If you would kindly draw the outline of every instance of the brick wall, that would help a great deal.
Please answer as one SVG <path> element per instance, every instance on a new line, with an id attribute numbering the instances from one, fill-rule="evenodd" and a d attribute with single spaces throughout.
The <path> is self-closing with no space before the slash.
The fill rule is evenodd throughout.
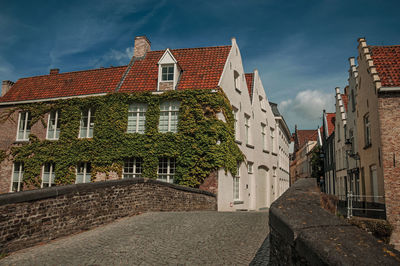
<path id="1" fill-rule="evenodd" d="M 400 260 L 400 253 L 367 233 L 330 213 L 321 207 L 320 193 L 316 183 L 316 179 L 309 178 L 299 180 L 271 205 L 269 213 L 270 239 L 270 258 L 269 265 L 398 265 Z"/>
<path id="2" fill-rule="evenodd" d="M 216 194 L 218 194 L 218 171 L 213 171 L 215 172 L 211 172 L 210 174 L 204 181 L 200 186 L 199 189 L 203 190 Z"/>
<path id="3" fill-rule="evenodd" d="M 386 210 L 386 215 L 387 219 L 394 228 L 391 239 L 391 243 L 395 245 L 397 249 L 400 249 L 400 144 L 399 140 L 400 134 L 400 93 L 396 93 L 384 94 L 380 93 L 378 101 L 379 101 L 378 109 L 381 127 L 381 131 L 382 155 L 382 161 Z"/>
<path id="4" fill-rule="evenodd" d="M 0 121 L 0 149 L 6 151 L 9 156 L 11 147 L 21 145 L 22 142 L 17 142 L 16 140 L 18 125 L 18 121 L 19 111 L 17 110 L 11 114 L 10 118 L 4 121 Z M 12 167 L 13 163 L 10 156 L 9 158 L 0 163 L 0 194 L 9 192 L 11 184 Z M 46 137 L 46 127 L 39 121 L 31 127 L 31 133 L 37 136 L 40 140 L 44 140 Z M 0 107 L 0 119 L 7 116 L 11 110 L 16 107 Z M 44 120 L 47 124 L 48 115 L 47 113 L 44 117 Z"/>
<path id="5" fill-rule="evenodd" d="M 0 253 L 6 253 L 28 247 L 41 242 L 45 242 L 56 238 L 85 230 L 114 221 L 119 218 L 138 214 L 150 211 L 183 211 L 206 210 L 216 210 L 216 196 L 208 192 L 166 183 L 151 179 L 125 179 L 91 183 L 71 185 L 0 195 Z"/>

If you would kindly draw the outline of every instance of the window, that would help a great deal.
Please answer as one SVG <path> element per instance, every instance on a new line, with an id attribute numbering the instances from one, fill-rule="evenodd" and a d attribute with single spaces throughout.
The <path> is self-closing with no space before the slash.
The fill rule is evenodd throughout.
<path id="1" fill-rule="evenodd" d="M 367 147 L 371 145 L 371 136 L 370 125 L 369 114 L 366 114 L 364 117 L 364 131 L 365 143 L 365 147 Z"/>
<path id="2" fill-rule="evenodd" d="M 176 166 L 176 163 L 175 158 L 170 158 L 162 157 L 164 158 L 159 158 L 158 176 L 158 180 L 170 183 L 172 183 L 174 182 L 174 178 Z"/>
<path id="3" fill-rule="evenodd" d="M 20 112 L 19 115 L 18 132 L 17 136 L 17 140 L 20 140 L 25 141 L 29 140 L 29 136 L 31 127 L 30 122 L 31 124 L 31 116 L 29 112 L 25 111 L 26 112 Z"/>
<path id="4" fill-rule="evenodd" d="M 237 169 L 237 173 L 235 177 L 233 177 L 233 199 L 235 200 L 239 200 L 240 198 L 240 163 L 238 163 Z"/>
<path id="5" fill-rule="evenodd" d="M 163 65 L 162 68 L 162 81 L 173 81 L 174 79 L 174 65 Z"/>
<path id="6" fill-rule="evenodd" d="M 238 72 L 236 71 L 234 71 L 234 85 L 235 89 L 239 91 L 240 93 L 240 78 L 239 78 L 240 76 Z"/>
<path id="7" fill-rule="evenodd" d="M 160 116 L 159 127 L 159 131 L 164 133 L 167 132 L 177 132 L 178 119 L 179 107 L 179 102 L 171 101 L 167 101 L 169 102 L 165 102 L 160 105 Z"/>
<path id="8" fill-rule="evenodd" d="M 234 107 L 233 108 L 234 124 L 235 136 L 236 140 L 239 140 L 239 131 L 238 114 L 238 109 Z"/>
<path id="9" fill-rule="evenodd" d="M 374 202 L 378 202 L 379 198 L 378 199 L 379 194 L 378 187 L 377 168 L 376 165 L 372 165 L 371 167 L 370 165 L 370 174 L 372 189 L 372 191 L 374 198 L 373 197 Z"/>
<path id="10" fill-rule="evenodd" d="M 76 182 L 74 183 L 87 183 L 91 182 L 91 163 L 81 162 L 77 164 Z"/>
<path id="11" fill-rule="evenodd" d="M 147 109 L 147 105 L 145 104 L 136 103 L 134 104 L 129 105 L 128 116 L 128 125 L 127 132 L 130 133 L 144 133 L 145 129 L 145 116 Z"/>
<path id="12" fill-rule="evenodd" d="M 245 116 L 245 134 L 246 144 L 250 144 L 250 116 L 246 115 Z"/>
<path id="13" fill-rule="evenodd" d="M 60 132 L 59 117 L 59 112 L 57 111 L 51 111 L 48 118 L 47 132 L 47 136 L 46 138 L 51 140 L 55 140 L 59 139 Z"/>
<path id="14" fill-rule="evenodd" d="M 15 162 L 13 166 L 13 174 L 12 179 L 11 190 L 9 191 L 16 192 L 21 191 L 23 187 L 23 181 L 24 167 L 23 163 Z"/>
<path id="15" fill-rule="evenodd" d="M 355 110 L 355 104 L 356 106 L 354 91 L 352 88 L 351 93 L 351 98 L 352 108 L 352 112 L 356 111 Z"/>
<path id="16" fill-rule="evenodd" d="M 260 107 L 262 111 L 266 112 L 267 108 L 266 107 L 266 100 L 265 102 L 262 96 L 259 96 Z"/>
<path id="17" fill-rule="evenodd" d="M 267 149 L 267 144 L 266 129 L 266 125 L 262 124 L 261 123 L 261 127 L 262 141 L 262 149 L 266 151 Z"/>
<path id="18" fill-rule="evenodd" d="M 141 158 L 129 158 L 124 161 L 123 178 L 140 178 L 142 173 L 142 165 L 143 163 Z"/>
<path id="19" fill-rule="evenodd" d="M 270 128 L 270 134 L 271 142 L 272 152 L 276 152 L 274 137 L 274 129 L 272 128 Z"/>
<path id="20" fill-rule="evenodd" d="M 89 109 L 82 111 L 81 121 L 80 122 L 80 126 L 79 137 L 82 138 L 92 138 L 93 136 L 94 121 L 95 119 L 94 110 L 93 110 L 89 108 Z"/>
<path id="21" fill-rule="evenodd" d="M 253 162 L 248 162 L 248 173 L 251 174 L 253 173 Z"/>
<path id="22" fill-rule="evenodd" d="M 55 164 L 53 163 L 47 163 L 43 166 L 42 181 L 41 187 L 43 188 L 46 187 L 50 187 L 55 185 L 55 181 L 54 183 L 55 177 Z"/>

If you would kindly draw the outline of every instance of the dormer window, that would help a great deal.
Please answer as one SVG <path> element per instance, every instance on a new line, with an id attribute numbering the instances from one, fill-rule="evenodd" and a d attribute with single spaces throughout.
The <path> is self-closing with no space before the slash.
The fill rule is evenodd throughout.
<path id="1" fill-rule="evenodd" d="M 171 65 L 162 65 L 162 81 L 173 81 L 174 79 L 174 65 L 170 64 Z"/>
<path id="2" fill-rule="evenodd" d="M 175 90 L 178 82 L 180 73 L 181 73 L 181 69 L 180 69 L 177 61 L 170 50 L 168 48 L 164 53 L 163 55 L 158 62 L 158 82 L 157 89 L 158 91 L 162 91 Z"/>
<path id="3" fill-rule="evenodd" d="M 236 71 L 234 71 L 234 84 L 235 88 L 238 92 L 242 91 L 240 89 L 240 76 L 238 72 Z"/>

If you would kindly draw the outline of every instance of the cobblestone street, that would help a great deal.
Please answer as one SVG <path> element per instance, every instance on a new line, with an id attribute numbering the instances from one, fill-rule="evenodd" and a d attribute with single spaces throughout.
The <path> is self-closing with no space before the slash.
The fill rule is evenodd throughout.
<path id="1" fill-rule="evenodd" d="M 0 261 L 0 265 L 153 265 L 176 264 L 201 265 L 207 264 L 242 265 L 249 265 L 262 245 L 268 233 L 268 212 L 236 212 L 232 213 L 212 212 L 162 212 L 158 213 L 148 213 L 119 220 L 111 224 L 45 244 L 16 252 Z M 262 263 L 263 257 L 257 259 L 257 264 Z"/>

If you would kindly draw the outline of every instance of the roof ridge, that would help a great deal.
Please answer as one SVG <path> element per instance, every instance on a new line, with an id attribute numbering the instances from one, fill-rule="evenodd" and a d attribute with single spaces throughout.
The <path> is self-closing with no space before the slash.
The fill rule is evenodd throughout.
<path id="1" fill-rule="evenodd" d="M 97 68 L 93 69 L 79 70 L 75 71 L 65 72 L 54 74 L 36 75 L 38 76 L 25 77 L 18 79 L 20 80 L 34 78 L 49 76 L 61 75 L 73 73 L 86 72 L 102 70 L 108 70 L 114 68 L 119 68 L 126 67 L 129 65 L 125 65 L 121 66 L 115 66 L 104 68 L 106 67 Z"/>
<path id="2" fill-rule="evenodd" d="M 201 49 L 218 48 L 232 47 L 232 45 L 223 45 L 219 46 L 213 46 L 201 47 L 185 48 L 178 48 L 176 49 L 167 48 L 160 50 L 149 51 L 149 53 L 154 52 L 164 52 L 168 49 L 171 51 L 182 50 L 190 50 Z"/>

